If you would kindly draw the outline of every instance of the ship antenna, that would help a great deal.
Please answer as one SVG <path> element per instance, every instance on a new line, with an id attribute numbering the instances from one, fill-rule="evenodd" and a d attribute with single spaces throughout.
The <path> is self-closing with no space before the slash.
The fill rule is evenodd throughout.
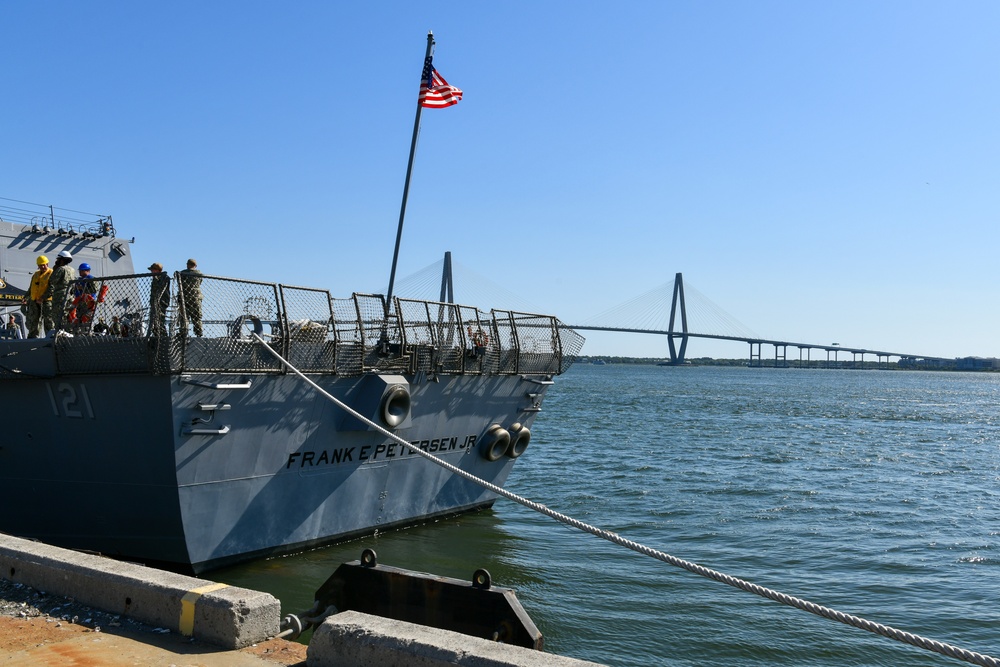
<path id="1" fill-rule="evenodd" d="M 418 96 L 415 118 L 402 199 L 391 269 L 385 304 L 385 315 L 388 316 L 391 302 L 401 238 L 414 158 L 419 130 L 422 105 L 422 99 Z M 427 76 L 428 64 L 432 56 L 432 50 L 434 45 L 433 32 L 429 31 L 427 35 L 427 44 L 424 62 L 425 66 L 423 76 Z"/>

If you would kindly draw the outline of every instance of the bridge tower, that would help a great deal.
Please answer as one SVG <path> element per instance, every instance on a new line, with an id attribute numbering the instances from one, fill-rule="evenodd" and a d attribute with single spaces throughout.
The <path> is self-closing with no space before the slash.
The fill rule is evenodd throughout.
<path id="1" fill-rule="evenodd" d="M 674 285 L 668 331 L 668 341 L 671 365 L 683 365 L 687 344 L 689 339 L 682 273 L 678 272 L 675 276 Z M 678 333 L 675 326 L 678 304 L 680 305 L 680 317 L 681 329 Z M 675 345 L 675 340 L 680 340 L 679 350 Z"/>
<path id="2" fill-rule="evenodd" d="M 451 251 L 446 251 L 444 257 L 442 269 L 442 275 L 440 295 L 439 301 L 446 303 L 454 303 L 454 294 L 451 255 Z"/>

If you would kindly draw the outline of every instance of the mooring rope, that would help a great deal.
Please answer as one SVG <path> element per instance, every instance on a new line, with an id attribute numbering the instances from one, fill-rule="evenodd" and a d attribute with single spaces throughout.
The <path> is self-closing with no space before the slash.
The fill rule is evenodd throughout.
<path id="1" fill-rule="evenodd" d="M 663 562 L 699 575 L 801 610 L 901 642 L 973 664 L 989 667 L 1000 667 L 1000 659 L 954 646 L 877 623 L 768 588 L 668 554 L 622 537 L 616 533 L 585 523 L 516 494 L 470 473 L 414 446 L 402 438 L 369 419 L 327 392 L 285 359 L 255 332 L 253 336 L 287 368 L 340 408 L 390 439 L 442 467 L 499 495 L 552 518 L 562 523 Z"/>

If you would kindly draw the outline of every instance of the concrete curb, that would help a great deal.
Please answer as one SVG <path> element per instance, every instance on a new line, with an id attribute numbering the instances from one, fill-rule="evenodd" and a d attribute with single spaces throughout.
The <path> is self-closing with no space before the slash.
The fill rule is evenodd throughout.
<path id="1" fill-rule="evenodd" d="M 458 665 L 468 667 L 602 667 L 594 663 L 515 646 L 507 645 L 448 631 L 351 611 L 329 616 L 314 632 L 307 651 L 307 667 L 368 667 L 372 665 L 406 665 L 410 667 L 438 667 Z"/>
<path id="2" fill-rule="evenodd" d="M 235 587 L 64 549 L 0 533 L 0 577 L 44 591 L 67 597 L 100 610 L 125 616 L 154 626 L 161 627 L 225 648 L 242 648 L 277 635 L 280 623 L 280 602 L 270 594 Z"/>

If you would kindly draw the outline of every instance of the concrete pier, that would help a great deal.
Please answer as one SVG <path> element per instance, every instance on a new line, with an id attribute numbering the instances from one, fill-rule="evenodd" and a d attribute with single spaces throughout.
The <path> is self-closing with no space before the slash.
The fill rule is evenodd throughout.
<path id="1" fill-rule="evenodd" d="M 226 585 L 0 534 L 0 579 L 71 599 L 88 607 L 170 630 L 175 640 L 170 642 L 160 634 L 138 642 L 135 637 L 104 635 L 98 640 L 83 641 L 67 632 L 65 648 L 47 649 L 40 643 L 26 652 L 37 651 L 32 658 L 22 650 L 23 664 L 47 664 L 51 650 L 61 655 L 71 650 L 87 657 L 91 664 L 176 664 L 174 657 L 198 652 L 198 664 L 230 667 L 268 663 L 253 655 L 236 655 L 229 650 L 267 643 L 270 654 L 286 653 L 296 660 L 296 653 L 270 641 L 280 631 L 280 602 L 270 594 Z M 378 665 L 500 667 L 596 667 L 593 663 L 349 610 L 330 617 L 315 631 L 306 653 L 308 667 L 346 667 Z M 9 619 L 0 625 L 5 633 L 32 632 L 26 625 L 18 629 L 19 619 Z M 225 650 L 197 649 L 194 639 Z M 302 664 L 285 661 L 277 664 Z"/>
<path id="2" fill-rule="evenodd" d="M 441 667 L 457 665 L 471 667 L 602 667 L 596 663 L 551 654 L 536 650 L 503 644 L 462 634 L 351 611 L 347 611 L 329 617 L 315 630 L 309 647 L 307 661 L 308 667 L 369 667 L 375 665 L 406 665 L 410 667 Z"/>
<path id="3" fill-rule="evenodd" d="M 13 582 L 74 599 L 89 606 L 130 618 L 225 648 L 242 648 L 277 635 L 280 623 L 280 602 L 270 594 L 226 585 L 102 557 L 85 554 L 11 536 L 0 534 L 0 576 Z"/>

